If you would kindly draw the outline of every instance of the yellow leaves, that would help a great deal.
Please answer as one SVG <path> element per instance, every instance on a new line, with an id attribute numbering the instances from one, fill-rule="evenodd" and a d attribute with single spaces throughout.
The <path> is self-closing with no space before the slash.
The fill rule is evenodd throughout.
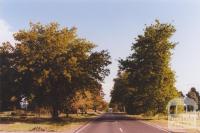
<path id="1" fill-rule="evenodd" d="M 83 91 L 85 92 L 78 91 L 80 92 L 76 92 L 76 94 L 74 98 L 75 98 L 75 103 L 74 101 L 73 106 L 77 109 L 85 108 L 86 109 L 96 109 L 94 110 L 98 109 L 102 110 L 106 108 L 106 106 L 107 106 L 105 101 L 104 101 L 102 96 L 98 95 L 95 95 L 97 94 L 90 91 Z"/>
<path id="2" fill-rule="evenodd" d="M 65 69 L 63 73 L 66 78 L 70 81 L 71 81 L 71 74 L 66 70 Z"/>
<path id="3" fill-rule="evenodd" d="M 26 66 L 20 66 L 16 69 L 20 72 L 22 72 L 28 69 Z"/>
<path id="4" fill-rule="evenodd" d="M 5 53 L 3 54 L 8 53 L 12 53 L 14 49 L 14 47 L 9 43 L 11 42 L 3 42 L 1 47 L 0 45 L 0 53 Z"/>
<path id="5" fill-rule="evenodd" d="M 16 102 L 17 101 L 17 97 L 16 96 L 12 96 L 10 99 L 11 102 Z"/>
<path id="6" fill-rule="evenodd" d="M 27 45 L 23 44 L 17 44 L 17 46 L 16 46 L 18 51 L 22 54 L 25 55 L 30 52 L 30 50 Z"/>
<path id="7" fill-rule="evenodd" d="M 44 69 L 43 71 L 44 77 L 48 77 L 49 71 L 49 70 Z"/>
<path id="8" fill-rule="evenodd" d="M 77 58 L 75 57 L 71 57 L 68 62 L 69 64 L 74 65 L 76 64 L 77 60 Z"/>
<path id="9" fill-rule="evenodd" d="M 42 85 L 42 80 L 43 82 L 42 78 L 38 78 L 37 80 L 38 84 Z"/>
<path id="10" fill-rule="evenodd" d="M 92 108 L 91 107 L 93 102 L 92 99 L 92 93 L 88 92 L 90 91 L 85 91 L 84 94 L 80 92 L 77 92 L 75 96 L 76 102 L 74 104 L 77 109 L 79 108 L 86 107 Z"/>
<path id="11" fill-rule="evenodd" d="M 35 76 L 36 79 L 35 79 L 37 83 L 41 86 L 45 83 L 45 81 L 49 76 L 50 70 L 48 70 L 44 69 L 40 74 L 40 76 L 39 74 L 36 78 Z"/>
<path id="12" fill-rule="evenodd" d="M 107 54 L 108 53 L 96 52 L 91 53 L 95 45 L 85 39 L 78 38 L 76 32 L 76 28 L 69 29 L 66 27 L 61 27 L 56 23 L 51 23 L 47 25 L 43 25 L 39 23 L 35 24 L 31 23 L 29 29 L 20 31 L 15 34 L 15 39 L 18 41 L 14 51 L 16 55 L 16 66 L 19 70 L 20 75 L 21 79 L 18 78 L 18 83 L 22 83 L 26 87 L 31 90 L 34 89 L 33 93 L 38 97 L 43 97 L 43 91 L 41 95 L 35 92 L 34 88 L 43 88 L 45 92 L 45 96 L 49 99 L 56 99 L 59 107 L 64 105 L 62 105 L 66 98 L 70 97 L 74 95 L 74 91 L 79 91 L 80 89 L 91 88 L 100 84 L 99 80 L 104 78 L 107 74 L 107 70 L 106 67 L 111 63 L 108 63 L 109 57 Z M 79 106 L 84 104 L 88 106 L 92 104 L 91 94 L 86 92 L 86 97 L 79 95 Z M 56 92 L 55 96 L 49 93 L 49 92 Z M 26 80 L 29 82 L 21 82 Z M 48 103 L 48 104 L 54 104 L 52 103 Z"/>

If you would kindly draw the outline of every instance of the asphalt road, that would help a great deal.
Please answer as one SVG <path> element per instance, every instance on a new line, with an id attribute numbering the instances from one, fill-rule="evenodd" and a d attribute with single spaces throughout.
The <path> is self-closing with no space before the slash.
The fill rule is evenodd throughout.
<path id="1" fill-rule="evenodd" d="M 139 120 L 133 119 L 134 118 L 129 118 L 122 114 L 118 114 L 108 113 L 105 114 L 93 121 L 82 127 L 74 133 L 166 133 L 168 132 L 157 128 L 144 123 Z"/>

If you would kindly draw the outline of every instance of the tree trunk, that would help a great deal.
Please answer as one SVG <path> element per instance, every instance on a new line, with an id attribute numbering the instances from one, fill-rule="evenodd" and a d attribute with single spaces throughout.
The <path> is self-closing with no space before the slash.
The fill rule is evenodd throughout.
<path id="1" fill-rule="evenodd" d="M 52 114 L 52 119 L 55 120 L 59 120 L 59 112 L 57 111 L 59 111 L 57 106 L 55 104 L 52 108 L 52 112 L 51 116 Z"/>
<path id="2" fill-rule="evenodd" d="M 95 105 L 94 109 L 95 113 L 97 111 L 97 107 Z"/>
<path id="3" fill-rule="evenodd" d="M 66 113 L 66 118 L 69 118 L 69 113 Z"/>
<path id="4" fill-rule="evenodd" d="M 2 110 L 2 100 L 0 100 L 0 113 Z"/>

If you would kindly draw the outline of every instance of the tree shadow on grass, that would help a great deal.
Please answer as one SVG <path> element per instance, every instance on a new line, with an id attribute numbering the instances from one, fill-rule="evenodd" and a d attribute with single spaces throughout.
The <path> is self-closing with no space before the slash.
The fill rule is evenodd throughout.
<path id="1" fill-rule="evenodd" d="M 31 116 L 6 116 L 0 117 L 0 124 L 12 124 L 17 122 L 21 123 L 34 124 L 55 124 L 60 126 L 72 123 L 77 123 L 86 122 L 91 120 L 94 119 L 93 114 L 81 115 L 79 114 L 78 116 L 74 115 L 75 116 L 64 117 L 66 116 L 58 117 L 61 119 L 57 120 L 53 120 L 49 117 L 50 118 L 46 118 Z"/>

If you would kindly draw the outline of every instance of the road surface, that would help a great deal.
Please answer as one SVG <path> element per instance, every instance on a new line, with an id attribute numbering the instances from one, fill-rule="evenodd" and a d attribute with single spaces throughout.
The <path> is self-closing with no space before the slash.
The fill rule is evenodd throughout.
<path id="1" fill-rule="evenodd" d="M 167 133 L 167 131 L 162 130 L 144 123 L 141 121 L 131 118 L 129 118 L 122 114 L 106 113 L 92 122 L 91 122 L 77 130 L 75 133 Z"/>

